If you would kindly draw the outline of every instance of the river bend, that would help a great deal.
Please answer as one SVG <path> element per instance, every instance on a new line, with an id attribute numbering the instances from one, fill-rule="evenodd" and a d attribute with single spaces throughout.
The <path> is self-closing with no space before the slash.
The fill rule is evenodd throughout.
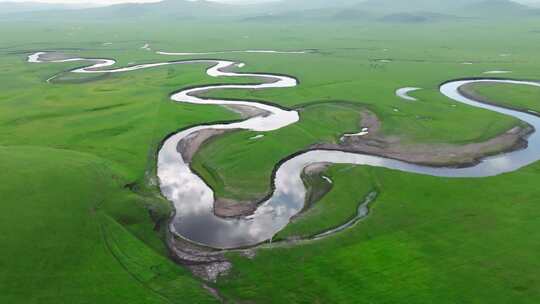
<path id="1" fill-rule="evenodd" d="M 170 230 L 178 236 L 197 244 L 220 249 L 229 249 L 253 246 L 271 239 L 274 235 L 288 225 L 292 217 L 303 211 L 306 195 L 306 190 L 301 178 L 301 173 L 306 166 L 317 163 L 364 165 L 392 169 L 406 172 L 440 177 L 459 178 L 479 178 L 492 176 L 514 171 L 540 160 L 540 135 L 535 131 L 528 137 L 528 148 L 483 159 L 479 164 L 465 168 L 439 168 L 412 164 L 382 157 L 337 151 L 317 150 L 308 151 L 297 155 L 283 162 L 275 172 L 272 195 L 260 205 L 251 216 L 231 219 L 218 217 L 214 213 L 215 196 L 213 191 L 190 167 L 178 150 L 179 143 L 200 131 L 207 129 L 218 130 L 250 130 L 258 132 L 274 131 L 295 123 L 299 120 L 298 112 L 263 103 L 239 100 L 225 100 L 197 97 L 198 94 L 213 90 L 232 89 L 257 89 L 288 88 L 296 86 L 298 82 L 295 78 L 283 75 L 236 73 L 230 71 L 244 64 L 222 60 L 192 60 L 170 61 L 117 68 L 111 68 L 116 62 L 110 59 L 73 58 L 58 60 L 45 60 L 46 53 L 40 52 L 29 56 L 28 61 L 32 63 L 88 61 L 88 66 L 68 71 L 75 73 L 117 73 L 175 64 L 211 64 L 206 73 L 213 77 L 253 77 L 261 81 L 257 84 L 211 85 L 182 90 L 170 96 L 173 101 L 184 103 L 245 106 L 257 108 L 264 114 L 238 122 L 196 126 L 176 133 L 165 140 L 158 154 L 157 169 L 162 194 L 174 205 L 176 211 L 170 223 Z M 465 85 L 482 82 L 527 85 L 540 87 L 540 83 L 529 81 L 486 79 L 457 80 L 445 83 L 440 86 L 440 92 L 456 102 L 514 117 L 533 126 L 535 130 L 540 129 L 540 116 L 483 103 L 460 94 L 459 88 Z M 190 55 L 193 53 L 173 53 L 157 52 L 163 55 Z M 283 53 L 276 51 L 264 51 L 268 53 Z"/>

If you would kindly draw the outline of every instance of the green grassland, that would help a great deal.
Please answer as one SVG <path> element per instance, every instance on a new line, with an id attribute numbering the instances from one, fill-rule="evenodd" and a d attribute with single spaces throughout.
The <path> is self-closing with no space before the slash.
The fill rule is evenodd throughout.
<path id="1" fill-rule="evenodd" d="M 178 267 L 164 256 L 164 250 L 146 245 L 129 231 L 135 229 L 150 234 L 153 230 L 143 203 L 133 196 L 127 205 L 121 206 L 130 196 L 118 183 L 115 171 L 110 170 L 110 162 L 90 154 L 61 149 L 45 148 L 34 146 L 0 147 L 2 173 L 0 187 L 2 195 L 1 214 L 2 270 L 0 277 L 2 292 L 0 299 L 3 303 L 71 303 L 116 303 L 120 302 L 141 303 L 178 303 L 177 295 L 189 296 L 197 302 L 213 302 L 211 298 L 188 272 Z M 122 206 L 122 215 L 115 218 L 116 212 L 108 212 Z M 154 240 L 158 236 L 154 234 L 147 237 Z"/>
<path id="2" fill-rule="evenodd" d="M 377 182 L 377 177 L 371 173 L 369 169 L 359 170 L 355 170 L 353 166 L 331 166 L 323 175 L 330 178 L 333 182 L 330 192 L 296 218 L 283 230 L 273 239 L 278 240 L 299 237 L 307 238 L 339 226 L 355 216 L 359 206 L 370 192 L 378 192 L 379 188 Z M 335 179 L 338 183 L 333 183 Z"/>
<path id="3" fill-rule="evenodd" d="M 267 194 L 272 172 L 275 165 L 287 156 L 295 153 L 304 148 L 321 141 L 337 143 L 343 133 L 355 133 L 358 128 L 361 108 L 355 105 L 334 103 L 322 103 L 307 106 L 301 113 L 301 122 L 271 133 L 262 138 L 256 140 L 250 139 L 260 133 L 247 131 L 231 133 L 214 140 L 206 145 L 195 157 L 193 161 L 193 167 L 205 180 L 211 184 L 217 193 L 230 193 L 232 197 L 247 200 L 263 197 Z M 258 172 L 251 167 L 255 166 L 262 171 Z M 245 172 L 239 178 L 237 172 Z M 221 153 L 225 150 L 231 154 Z"/>
<path id="4" fill-rule="evenodd" d="M 534 78 L 534 68 L 526 63 L 535 62 L 534 56 L 526 55 L 528 47 L 519 47 L 521 55 L 501 46 L 498 39 L 490 36 L 481 41 L 471 41 L 469 35 L 464 35 L 458 25 L 455 33 L 445 30 L 454 44 L 446 45 L 432 28 L 409 27 L 399 38 L 388 33 L 388 29 L 374 27 L 370 30 L 353 28 L 369 38 L 372 31 L 381 37 L 376 40 L 363 41 L 353 49 L 340 47 L 344 40 L 351 44 L 351 40 L 333 38 L 334 45 L 322 47 L 321 52 L 303 56 L 294 56 L 294 75 L 302 81 L 298 88 L 282 90 L 213 92 L 213 97 L 240 98 L 271 101 L 293 108 L 301 108 L 312 102 L 354 102 L 375 112 L 383 122 L 383 132 L 387 135 L 399 135 L 405 143 L 442 143 L 463 144 L 487 140 L 509 129 L 518 122 L 514 119 L 461 105 L 452 108 L 452 102 L 439 93 L 438 86 L 446 80 L 464 77 L 482 77 L 484 72 L 496 69 L 510 69 L 515 71 L 512 77 Z M 252 189 L 251 198 L 269 190 L 268 178 L 275 164 L 275 158 L 283 159 L 295 151 L 308 148 L 312 142 L 286 141 L 272 147 L 273 151 L 267 158 L 268 138 L 249 144 L 249 151 L 245 142 L 252 136 L 249 131 L 221 137 L 202 149 L 194 161 L 194 167 L 201 176 L 210 177 L 208 181 L 220 197 L 243 199 L 249 198 L 242 189 Z M 396 88 L 414 86 L 424 88 L 414 94 L 421 100 L 414 103 L 404 102 L 394 95 Z M 290 69 L 290 59 L 277 56 L 257 70 L 280 72 Z M 319 127 L 308 122 L 326 118 L 315 115 L 309 119 L 310 112 L 301 113 L 303 119 L 302 128 L 315 130 Z M 339 128 L 341 133 L 350 132 L 345 122 L 341 125 L 330 122 L 324 124 Z M 283 134 L 293 134 L 296 126 L 278 131 Z M 374 59 L 393 59 L 392 63 L 377 63 Z M 261 180 L 266 180 L 266 186 L 261 188 Z M 463 65 L 462 62 L 473 62 L 473 65 Z M 466 124 L 456 124 L 455 121 L 466 121 Z M 231 157 L 242 161 L 230 162 Z M 247 173 L 243 175 L 234 174 L 239 171 Z M 241 144 L 237 144 L 240 137 L 244 140 Z M 352 34 L 344 30 L 342 35 Z M 322 42 L 317 41 L 314 45 L 319 46 Z M 511 56 L 500 56 L 511 52 Z M 532 33 L 518 33 L 527 36 Z M 538 89 L 526 88 L 533 91 Z"/>
<path id="5" fill-rule="evenodd" d="M 168 94 L 183 87 L 220 82 L 239 83 L 250 79 L 215 79 L 204 75 L 205 64 L 171 66 L 88 79 L 87 75 L 63 75 L 58 83 L 46 84 L 45 80 L 61 71 L 82 65 L 78 63 L 27 64 L 24 57 L 31 51 L 58 50 L 78 56 L 116 58 L 120 65 L 178 59 L 139 49 L 148 42 L 155 51 L 201 51 L 243 49 L 319 49 L 307 55 L 229 54 L 207 56 L 246 62 L 245 71 L 284 73 L 300 78 L 300 87 L 286 89 L 211 92 L 213 96 L 262 100 L 302 110 L 300 123 L 266 135 L 262 140 L 250 141 L 254 132 L 235 132 L 211 141 L 195 158 L 194 166 L 221 197 L 250 198 L 268 191 L 270 173 L 277 161 L 318 141 L 336 141 L 342 133 L 357 131 L 360 110 L 367 108 L 381 117 L 384 134 L 399 136 L 409 143 L 467 143 L 489 139 L 519 123 L 515 119 L 453 103 L 438 93 L 439 84 L 449 79 L 481 76 L 488 70 L 511 69 L 513 78 L 540 79 L 540 60 L 537 55 L 539 21 L 524 20 L 511 25 L 476 21 L 395 26 L 381 23 L 283 24 L 178 22 L 177 26 L 162 24 L 33 23 L 19 24 L 0 22 L 0 83 L 0 183 L 1 211 L 0 303 L 204 303 L 213 301 L 198 279 L 168 259 L 163 240 L 164 222 L 171 210 L 155 188 L 155 153 L 166 134 L 195 124 L 237 119 L 238 115 L 216 106 L 174 104 Z M 335 166 L 325 173 L 335 181 L 331 192 L 277 237 L 308 236 L 340 224 L 353 216 L 362 198 L 374 188 L 380 193 L 369 217 L 351 229 L 330 238 L 307 245 L 260 250 L 253 261 L 233 254 L 233 273 L 214 284 L 227 300 L 262 303 L 537 303 L 540 299 L 538 275 L 540 246 L 538 185 L 540 167 L 536 164 L 517 172 L 493 178 L 452 180 L 407 174 L 382 169 Z M 538 109 L 538 89 L 482 85 L 477 92 L 503 104 Z M 419 102 L 405 102 L 393 95 L 396 88 L 415 85 L 424 89 L 414 93 Z M 390 63 L 379 63 L 375 59 L 392 59 Z"/>
<path id="6" fill-rule="evenodd" d="M 232 274 L 219 282 L 220 290 L 233 298 L 261 303 L 479 303 L 535 303 L 540 296 L 537 288 L 540 262 L 536 256 L 540 243 L 537 233 L 538 223 L 539 190 L 536 182 L 540 169 L 537 164 L 517 173 L 479 180 L 471 179 L 451 180 L 394 172 L 386 169 L 336 167 L 333 172 L 347 170 L 346 175 L 333 175 L 337 191 L 340 185 L 348 186 L 347 190 L 324 208 L 328 215 L 320 218 L 323 224 L 347 206 L 352 213 L 366 190 L 357 184 L 374 182 L 381 194 L 371 208 L 371 215 L 353 228 L 328 239 L 301 246 L 258 251 L 258 256 L 252 260 L 237 256 L 233 257 L 235 267 Z M 307 233 L 306 227 L 293 224 L 287 231 L 294 234 Z"/>
<path id="7" fill-rule="evenodd" d="M 489 100 L 495 100 L 498 104 L 524 111 L 532 110 L 533 111 L 540 111 L 540 90 L 531 86 L 519 85 L 508 85 L 478 84 L 473 88 L 473 92 L 480 96 Z"/>

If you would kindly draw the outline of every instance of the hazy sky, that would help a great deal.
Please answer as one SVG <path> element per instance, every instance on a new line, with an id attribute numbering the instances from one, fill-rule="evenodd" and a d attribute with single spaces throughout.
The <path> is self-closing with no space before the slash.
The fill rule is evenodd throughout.
<path id="1" fill-rule="evenodd" d="M 131 2 L 143 3 L 144 2 L 158 2 L 162 0 L 0 0 L 0 2 L 37 2 L 58 3 L 81 4 L 87 4 L 104 5 Z M 276 0 L 209 0 L 211 1 L 233 3 L 258 2 L 263 2 L 274 1 Z M 513 1 L 522 3 L 527 4 L 540 4 L 540 0 L 513 0 Z"/>
<path id="2" fill-rule="evenodd" d="M 0 2 L 31 2 L 54 3 L 76 4 L 101 5 L 106 5 L 124 3 L 138 3 L 159 2 L 163 0 L 0 0 Z M 207 0 L 210 1 L 220 2 L 227 3 L 259 3 L 263 2 L 280 1 L 278 0 Z M 190 1 L 197 1 L 195 0 L 187 0 Z"/>
<path id="3" fill-rule="evenodd" d="M 105 5 L 109 4 L 124 3 L 128 2 L 132 3 L 158 2 L 162 0 L 0 0 L 0 2 L 34 2 L 57 3 L 81 4 L 87 3 Z M 277 1 L 275 0 L 211 0 L 209 1 L 224 2 L 233 3 L 256 2 L 260 2 Z M 195 0 L 188 0 L 193 1 Z"/>

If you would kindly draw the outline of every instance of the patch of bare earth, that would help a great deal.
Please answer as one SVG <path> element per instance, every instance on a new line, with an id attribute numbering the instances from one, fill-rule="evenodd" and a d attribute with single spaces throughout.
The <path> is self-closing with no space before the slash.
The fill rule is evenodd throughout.
<path id="1" fill-rule="evenodd" d="M 202 129 L 204 130 L 197 131 L 189 135 L 180 141 L 177 146 L 177 151 L 182 155 L 185 162 L 190 164 L 195 154 L 204 143 L 208 141 L 215 136 L 224 134 L 227 130 L 211 129 Z"/>
<path id="2" fill-rule="evenodd" d="M 527 146 L 527 137 L 535 130 L 530 126 L 517 126 L 498 136 L 484 142 L 462 145 L 440 144 L 404 144 L 399 137 L 393 136 L 386 136 L 380 133 L 380 128 L 381 124 L 375 114 L 366 110 L 362 114 L 362 124 L 361 128 L 367 128 L 370 130 L 369 134 L 362 136 L 354 136 L 344 137 L 339 144 L 335 144 L 323 143 L 312 146 L 313 149 L 322 149 L 337 150 L 355 153 L 363 153 L 380 156 L 412 163 L 437 167 L 464 167 L 476 164 L 482 159 L 488 156 L 522 149 Z"/>
<path id="3" fill-rule="evenodd" d="M 381 122 L 376 115 L 365 109 L 361 114 L 361 120 L 360 130 L 367 128 L 370 133 L 363 135 L 342 137 L 340 143 L 320 143 L 313 145 L 306 150 L 322 149 L 374 155 L 403 161 L 416 164 L 437 167 L 465 167 L 475 165 L 485 157 L 511 151 L 527 148 L 527 137 L 535 130 L 530 126 L 517 126 L 498 136 L 483 142 L 462 145 L 442 144 L 414 144 L 404 143 L 399 136 L 387 136 L 381 133 Z M 231 199 L 217 198 L 213 209 L 216 215 L 225 218 L 252 215 L 267 195 L 257 200 L 251 201 L 239 201 Z M 222 130 L 207 129 L 196 133 L 179 144 L 179 150 L 188 163 L 203 144 L 215 136 L 223 134 Z M 303 173 L 319 174 L 327 164 L 319 164 L 307 168 Z M 260 115 L 260 113 L 245 111 L 248 107 L 236 108 L 247 116 Z"/>

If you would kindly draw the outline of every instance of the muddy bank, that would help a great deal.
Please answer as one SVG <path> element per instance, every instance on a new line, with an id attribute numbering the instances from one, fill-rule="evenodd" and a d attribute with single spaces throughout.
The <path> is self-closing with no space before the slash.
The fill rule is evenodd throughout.
<path id="1" fill-rule="evenodd" d="M 527 147 L 527 138 L 535 129 L 527 125 L 515 127 L 502 134 L 484 142 L 462 145 L 440 144 L 404 144 L 398 136 L 384 136 L 381 131 L 381 122 L 373 112 L 365 110 L 360 113 L 361 117 L 359 129 L 369 128 L 369 134 L 361 136 L 351 136 L 343 137 L 339 143 L 317 143 L 305 150 L 325 149 L 380 156 L 420 165 L 426 165 L 434 167 L 468 167 L 476 164 L 486 157 L 497 154 L 519 150 Z M 245 217 L 253 214 L 259 205 L 270 195 L 266 195 L 252 201 L 241 201 L 225 198 L 216 198 L 214 206 L 214 212 L 217 216 L 225 218 Z M 305 210 L 315 203 L 330 190 L 325 187 L 310 187 L 310 183 L 321 178 L 321 173 L 331 164 L 323 163 L 306 167 L 302 177 L 308 190 Z M 200 147 L 214 136 L 222 135 L 224 130 L 206 129 L 189 137 L 179 145 L 179 150 L 188 162 Z M 245 111 L 243 115 L 258 114 Z"/>
<path id="2" fill-rule="evenodd" d="M 189 269 L 194 275 L 208 282 L 216 282 L 220 276 L 228 274 L 233 265 L 225 258 L 225 257 L 223 252 L 210 249 L 205 247 L 199 246 L 175 236 L 169 234 L 167 242 L 170 256 L 173 260 Z"/>
<path id="3" fill-rule="evenodd" d="M 529 110 L 531 109 L 517 107 L 513 106 L 503 105 L 498 104 L 479 94 L 474 90 L 475 84 L 468 84 L 463 86 L 462 86 L 458 89 L 461 94 L 466 97 L 472 99 L 480 101 L 480 102 L 500 107 L 504 107 L 510 109 L 525 112 L 527 112 L 534 115 L 540 115 L 531 111 Z M 498 83 L 494 82 L 485 82 L 485 84 L 491 85 L 495 85 Z"/>
<path id="4" fill-rule="evenodd" d="M 307 190 L 304 209 L 298 215 L 290 219 L 293 220 L 299 216 L 304 212 L 310 208 L 323 197 L 329 192 L 330 192 L 333 186 L 333 182 L 327 177 L 323 175 L 326 171 L 332 164 L 328 163 L 315 163 L 309 165 L 305 167 L 302 173 L 302 179 Z"/>
<path id="5" fill-rule="evenodd" d="M 274 248 L 295 245 L 307 244 L 307 243 L 320 240 L 327 238 L 344 231 L 352 228 L 361 221 L 368 217 L 370 213 L 370 207 L 375 201 L 379 194 L 377 191 L 371 191 L 359 204 L 357 208 L 357 213 L 351 219 L 336 227 L 325 230 L 314 234 L 310 236 L 295 236 L 289 237 L 285 239 L 280 240 L 269 245 L 265 245 L 259 246 L 265 248 Z"/>
<path id="6" fill-rule="evenodd" d="M 327 163 L 317 163 L 309 165 L 305 168 L 302 174 L 302 179 L 307 190 L 307 193 L 305 205 L 305 210 L 309 209 L 310 207 L 331 190 L 332 186 L 327 180 L 323 179 L 322 175 L 331 164 Z M 223 218 L 239 218 L 252 215 L 256 211 L 259 206 L 269 195 L 256 200 L 250 201 L 241 201 L 224 198 L 216 198 L 214 206 L 214 214 Z"/>
<path id="7" fill-rule="evenodd" d="M 520 126 L 485 142 L 461 146 L 447 145 L 416 145 L 408 143 L 403 138 L 386 136 L 376 129 L 377 120 L 372 116 L 373 125 L 364 119 L 360 134 L 348 134 L 338 143 L 315 145 L 292 155 L 281 161 L 274 167 L 271 183 L 272 192 L 261 202 L 253 215 L 243 218 L 226 219 L 216 216 L 214 211 L 215 199 L 214 191 L 191 169 L 178 148 L 180 141 L 185 140 L 180 150 L 185 150 L 187 158 L 192 157 L 198 147 L 215 135 L 212 129 L 225 130 L 248 130 L 259 133 L 275 131 L 299 122 L 300 116 L 298 111 L 254 100 L 241 100 L 206 98 L 199 96 L 212 90 L 235 89 L 256 90 L 274 88 L 292 88 L 299 84 L 298 79 L 286 75 L 270 74 L 227 73 L 222 70 L 240 63 L 229 61 L 205 59 L 185 61 L 166 61 L 125 67 L 111 68 L 117 62 L 111 59 L 73 58 L 48 62 L 66 62 L 89 61 L 85 66 L 67 71 L 73 73 L 108 73 L 121 73 L 162 66 L 180 64 L 212 64 L 205 72 L 210 77 L 254 77 L 263 82 L 243 84 L 219 84 L 187 88 L 174 93 L 169 97 L 175 102 L 221 106 L 226 105 L 254 106 L 271 114 L 233 122 L 197 125 L 168 136 L 163 142 L 157 156 L 157 174 L 162 195 L 174 205 L 175 211 L 169 225 L 170 232 L 180 239 L 222 250 L 251 247 L 269 241 L 305 208 L 307 192 L 302 175 L 306 166 L 315 163 L 328 163 L 380 167 L 410 173 L 449 178 L 482 178 L 512 172 L 538 161 L 540 153 L 540 133 L 534 133 L 526 137 L 534 128 L 526 127 L 525 123 L 539 130 L 540 124 L 539 116 L 490 105 L 467 98 L 458 91 L 459 87 L 472 83 L 491 82 L 526 85 L 540 87 L 539 82 L 496 79 L 460 79 L 447 81 L 440 86 L 440 93 L 457 102 L 517 118 L 523 122 Z M 226 262 L 218 257 L 198 256 L 186 259 L 200 271 L 200 263 L 213 263 L 202 268 L 210 278 L 226 269 Z M 28 56 L 28 62 L 34 63 L 47 62 L 40 59 L 41 52 Z M 527 146 L 525 139 L 530 141 L 528 148 L 479 160 L 485 156 L 518 149 Z M 208 134 L 189 136 L 204 129 L 210 129 Z M 199 259 L 212 259 L 205 262 Z M 190 146 L 196 147 L 188 152 Z"/>
<path id="8" fill-rule="evenodd" d="M 241 115 L 241 117 L 247 119 L 247 118 L 251 118 L 257 116 L 268 116 L 270 113 L 261 109 L 253 107 L 240 105 L 225 105 L 227 106 L 223 106 L 228 109 Z"/>
<path id="9" fill-rule="evenodd" d="M 272 242 L 258 244 L 249 248 L 229 250 L 219 250 L 197 245 L 170 234 L 168 236 L 168 246 L 171 258 L 191 271 L 193 275 L 202 279 L 207 282 L 215 283 L 221 277 L 226 276 L 231 272 L 233 265 L 224 255 L 228 253 L 235 253 L 248 259 L 255 259 L 258 249 L 263 249 L 282 248 L 307 244 L 327 238 L 349 229 L 353 227 L 368 216 L 370 212 L 370 206 L 378 196 L 378 192 L 374 191 L 368 194 L 360 203 L 357 209 L 357 214 L 353 217 L 337 227 L 329 229 L 307 237 L 293 237 Z M 313 165 L 316 171 L 310 173 L 321 174 L 327 169 L 329 164 L 321 164 Z M 203 287 L 213 294 L 217 299 L 223 299 L 216 289 L 212 288 L 203 283 Z"/>
<path id="10" fill-rule="evenodd" d="M 527 137 L 535 130 L 528 125 L 514 127 L 506 132 L 484 142 L 462 145 L 440 144 L 404 144 L 398 136 L 384 136 L 381 131 L 381 122 L 373 112 L 365 110 L 361 112 L 360 129 L 369 128 L 369 134 L 362 136 L 353 136 L 343 137 L 339 143 L 321 143 L 313 145 L 306 150 L 315 150 L 319 149 L 345 151 L 354 153 L 376 155 L 420 165 L 425 165 L 433 167 L 454 167 L 458 168 L 472 166 L 489 156 L 523 149 L 527 147 Z M 217 198 L 214 210 L 216 215 L 226 218 L 248 216 L 253 214 L 259 205 L 268 195 L 252 201 L 238 201 L 230 199 Z M 322 172 L 331 164 L 325 163 L 307 166 L 302 177 L 304 181 L 312 181 L 316 178 L 320 179 Z M 331 190 L 324 187 L 314 187 L 312 190 L 309 184 L 305 183 L 308 193 L 306 201 L 306 209 Z"/>
<path id="11" fill-rule="evenodd" d="M 378 193 L 374 191 L 368 194 L 360 203 L 357 209 L 357 214 L 353 217 L 337 227 L 326 230 L 311 236 L 303 237 L 293 237 L 272 242 L 267 242 L 255 245 L 249 248 L 229 250 L 217 250 L 206 247 L 199 246 L 169 234 L 168 246 L 171 258 L 191 271 L 194 276 L 198 277 L 207 282 L 215 283 L 221 277 L 226 276 L 231 272 L 233 265 L 224 255 L 228 253 L 235 253 L 248 259 L 254 259 L 259 249 L 283 248 L 307 244 L 327 238 L 349 229 L 353 227 L 368 216 L 370 212 L 370 205 L 375 201 Z M 203 287 L 213 294 L 217 299 L 223 299 L 218 291 L 203 283 Z M 316 164 L 315 174 L 322 174 L 329 164 Z"/>
<path id="12" fill-rule="evenodd" d="M 182 155 L 185 162 L 191 164 L 194 156 L 201 147 L 216 137 L 236 130 L 214 129 L 202 129 L 202 130 L 194 132 L 181 140 L 177 146 L 177 151 Z M 255 211 L 258 206 L 258 202 L 238 201 L 222 198 L 216 198 L 214 206 L 214 213 L 218 216 L 225 218 L 237 217 L 250 215 Z M 268 112 L 253 107 L 238 105 L 229 105 L 225 107 L 238 113 L 244 118 L 247 119 L 258 116 L 265 116 L 269 114 Z"/>
<path id="13" fill-rule="evenodd" d="M 515 127 L 487 141 L 462 145 L 440 144 L 405 144 L 398 136 L 386 136 L 380 133 L 381 123 L 373 112 L 363 111 L 360 128 L 369 128 L 370 132 L 364 136 L 351 136 L 342 138 L 341 142 L 337 144 L 322 143 L 314 145 L 310 149 L 321 149 L 338 150 L 348 152 L 369 154 L 404 161 L 410 163 L 435 167 L 466 167 L 479 163 L 482 159 L 492 155 L 519 150 L 527 147 L 527 138 L 534 130 L 532 126 L 527 125 Z"/>
<path id="14" fill-rule="evenodd" d="M 251 259 L 255 258 L 256 254 L 257 246 L 250 248 L 231 250 L 219 250 L 195 244 L 172 234 L 168 231 L 167 234 L 167 246 L 169 251 L 169 255 L 172 260 L 190 270 L 194 276 L 198 277 L 207 282 L 215 283 L 220 277 L 228 275 L 234 265 L 226 258 L 225 254 L 233 252 L 241 255 L 246 258 Z M 218 290 L 211 289 L 216 292 Z"/>
<path id="15" fill-rule="evenodd" d="M 231 130 L 215 129 L 204 129 L 199 131 L 194 132 L 181 140 L 177 146 L 177 151 L 182 155 L 185 162 L 191 164 L 193 157 L 203 144 L 207 142 L 212 138 L 216 136 L 221 135 Z"/>

